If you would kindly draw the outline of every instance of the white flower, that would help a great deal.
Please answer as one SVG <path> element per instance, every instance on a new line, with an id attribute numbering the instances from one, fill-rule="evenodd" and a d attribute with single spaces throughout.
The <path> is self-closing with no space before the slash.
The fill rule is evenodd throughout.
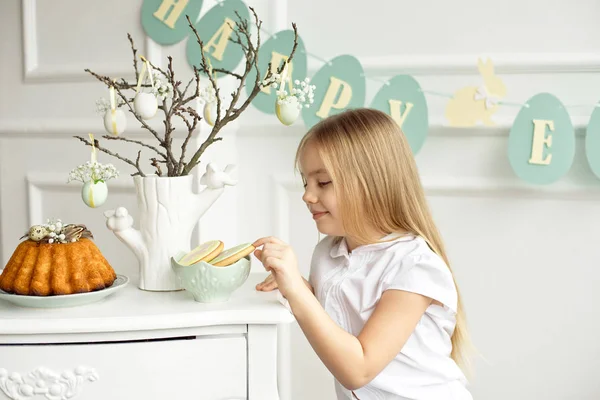
<path id="1" fill-rule="evenodd" d="M 80 165 L 72 170 L 71 171 L 67 183 L 76 180 L 85 183 L 89 181 L 96 183 L 100 181 L 106 182 L 108 180 L 118 177 L 119 173 L 113 164 L 101 164 L 97 162 L 93 163 L 88 161 L 84 164 Z"/>
<path id="2" fill-rule="evenodd" d="M 211 83 L 209 86 L 204 87 L 200 89 L 200 99 L 205 103 L 211 103 L 216 101 L 216 92 Z"/>
<path id="3" fill-rule="evenodd" d="M 153 89 L 151 92 L 157 97 L 161 99 L 169 98 L 173 98 L 173 88 L 171 84 L 168 80 L 168 78 L 158 71 L 154 71 L 153 78 Z"/>
<path id="4" fill-rule="evenodd" d="M 96 101 L 96 113 L 99 115 L 104 115 L 106 111 L 110 110 L 111 106 L 109 100 L 103 97 L 97 100 Z M 117 97 L 116 107 L 120 107 L 126 103 L 119 97 Z"/>

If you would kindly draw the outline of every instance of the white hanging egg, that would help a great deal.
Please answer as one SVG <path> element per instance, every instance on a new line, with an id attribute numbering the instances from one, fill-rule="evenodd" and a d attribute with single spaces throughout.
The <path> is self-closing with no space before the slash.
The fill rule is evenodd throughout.
<path id="1" fill-rule="evenodd" d="M 104 126 L 106 131 L 111 134 L 117 136 L 125 131 L 126 127 L 126 118 L 125 114 L 122 110 L 118 109 L 114 110 L 108 109 L 104 116 Z"/>
<path id="2" fill-rule="evenodd" d="M 298 103 L 297 98 L 292 96 L 287 98 L 284 103 L 280 104 L 278 100 L 276 103 L 276 114 L 281 123 L 287 126 L 292 125 L 296 120 L 300 114 L 301 108 Z"/>
<path id="3" fill-rule="evenodd" d="M 81 194 L 84 202 L 88 207 L 95 208 L 101 206 L 106 200 L 108 196 L 108 188 L 105 182 L 101 181 L 95 183 L 92 181 L 88 181 L 83 185 Z"/>
<path id="4" fill-rule="evenodd" d="M 147 120 L 152 118 L 155 116 L 158 109 L 158 103 L 155 95 L 151 93 L 143 92 L 139 92 L 136 96 L 134 100 L 134 108 L 136 113 L 140 115 L 142 119 Z"/>
<path id="5" fill-rule="evenodd" d="M 204 118 L 207 123 L 211 126 L 214 126 L 217 116 L 217 105 L 216 101 L 212 102 L 206 102 L 204 108 Z"/>

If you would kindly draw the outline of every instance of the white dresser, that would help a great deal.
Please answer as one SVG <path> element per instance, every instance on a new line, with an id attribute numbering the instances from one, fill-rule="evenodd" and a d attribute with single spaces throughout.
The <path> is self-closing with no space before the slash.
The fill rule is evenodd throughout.
<path id="1" fill-rule="evenodd" d="M 0 300 L 0 399 L 82 399 L 86 400 L 131 399 L 274 400 L 287 397 L 289 378 L 284 376 L 289 369 L 286 358 L 278 357 L 278 325 L 283 329 L 294 320 L 290 312 L 278 301 L 276 292 L 256 292 L 254 288 L 266 275 L 252 273 L 246 283 L 226 303 L 206 304 L 195 302 L 189 292 L 146 292 L 136 288 L 137 277 L 133 277 L 126 288 L 96 303 L 72 308 L 52 309 L 36 309 L 19 307 Z"/>

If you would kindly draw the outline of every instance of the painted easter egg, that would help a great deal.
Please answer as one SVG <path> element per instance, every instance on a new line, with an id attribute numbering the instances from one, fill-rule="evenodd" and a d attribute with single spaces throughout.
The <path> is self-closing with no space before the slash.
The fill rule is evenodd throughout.
<path id="1" fill-rule="evenodd" d="M 347 109 L 358 108 L 364 106 L 366 90 L 366 84 L 362 66 L 358 59 L 350 55 L 341 55 L 331 60 L 320 69 L 316 73 L 311 80 L 310 85 L 315 85 L 314 96 L 314 103 L 308 108 L 303 108 L 302 113 L 302 117 L 308 129 L 323 119 L 341 112 Z"/>
<path id="2" fill-rule="evenodd" d="M 213 7 L 194 25 L 200 38 L 203 42 L 205 55 L 209 60 L 213 68 L 220 68 L 231 71 L 234 71 L 244 56 L 244 51 L 240 45 L 231 41 L 237 39 L 233 31 L 235 24 L 239 19 L 235 12 L 237 11 L 241 18 L 249 20 L 249 10 L 243 1 L 239 0 L 223 0 Z M 187 42 L 186 48 L 187 58 L 190 65 L 200 67 L 202 59 L 201 51 L 195 35 L 192 31 Z M 217 74 L 217 78 L 221 76 L 221 74 Z"/>
<path id="3" fill-rule="evenodd" d="M 28 238 L 34 241 L 38 242 L 45 238 L 46 236 L 49 232 L 45 226 L 41 225 L 33 225 L 29 230 L 28 234 Z"/>
<path id="4" fill-rule="evenodd" d="M 100 206 L 104 204 L 108 196 L 108 187 L 104 181 L 98 181 L 96 184 L 92 181 L 87 181 L 82 187 L 82 191 L 81 193 L 83 202 L 90 208 L 95 208 Z"/>
<path id="5" fill-rule="evenodd" d="M 585 145 L 585 150 L 587 161 L 593 173 L 600 178 L 600 108 L 596 107 L 592 113 L 586 130 Z"/>
<path id="6" fill-rule="evenodd" d="M 275 102 L 277 103 L 275 108 L 277 117 L 281 123 L 287 126 L 292 125 L 297 119 L 300 113 L 302 106 L 298 102 L 297 97 L 289 97 L 288 99 Z"/>
<path id="7" fill-rule="evenodd" d="M 518 113 L 511 128 L 508 141 L 508 154 L 510 165 L 518 177 L 525 181 L 536 184 L 548 184 L 554 182 L 564 175 L 570 168 L 574 159 L 575 149 L 575 138 L 574 129 L 569 114 L 559 99 L 549 93 L 539 93 L 528 100 Z"/>
<path id="8" fill-rule="evenodd" d="M 155 116 L 158 109 L 158 103 L 155 95 L 151 93 L 144 92 L 140 92 L 135 96 L 134 103 L 134 108 L 135 112 L 141 116 L 141 118 L 147 120 L 152 118 Z"/>
<path id="9" fill-rule="evenodd" d="M 107 132 L 116 136 L 119 135 L 125 131 L 127 122 L 125 113 L 121 109 L 112 110 L 110 109 L 105 112 L 104 117 L 104 127 Z"/>
<path id="10" fill-rule="evenodd" d="M 397 75 L 384 84 L 372 100 L 371 107 L 384 112 L 391 116 L 400 127 L 407 139 L 413 153 L 416 154 L 421 148 L 426 140 L 428 129 L 428 111 L 427 102 L 419 84 L 414 78 L 408 75 Z"/>
<path id="11" fill-rule="evenodd" d="M 144 0 L 141 10 L 141 22 L 144 30 L 149 37 L 154 41 L 162 45 L 171 45 L 179 42 L 185 39 L 189 34 L 191 30 L 186 15 L 189 15 L 193 23 L 200 12 L 204 0 L 194 0 L 178 1 L 174 2 L 162 0 Z"/>
<path id="12" fill-rule="evenodd" d="M 276 33 L 267 40 L 260 48 L 261 53 L 266 55 L 259 58 L 258 67 L 263 79 L 266 76 L 269 63 L 271 63 L 271 69 L 274 73 L 287 58 L 291 52 L 294 41 L 294 34 L 293 30 L 285 30 Z M 307 57 L 304 44 L 300 36 L 298 36 L 298 44 L 292 60 L 288 67 L 287 74 L 290 78 L 289 82 L 285 86 L 285 90 L 290 94 L 295 81 L 303 81 L 307 75 Z M 271 114 L 274 113 L 273 103 L 276 99 L 276 93 L 280 86 L 277 83 L 277 87 L 268 86 L 263 88 L 257 95 L 251 104 L 263 112 Z M 254 82 L 256 78 L 256 70 L 252 69 L 248 75 L 247 82 Z M 246 92 L 249 96 L 254 85 L 246 85 Z"/>

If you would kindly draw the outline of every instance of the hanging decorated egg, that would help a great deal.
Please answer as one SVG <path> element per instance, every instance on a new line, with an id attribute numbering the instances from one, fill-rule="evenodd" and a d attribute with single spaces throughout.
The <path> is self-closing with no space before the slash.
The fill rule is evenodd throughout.
<path id="1" fill-rule="evenodd" d="M 211 126 L 214 126 L 215 123 L 217 118 L 217 105 L 216 101 L 211 101 L 213 102 L 206 102 L 204 108 L 204 113 L 203 111 L 205 121 Z"/>
<path id="2" fill-rule="evenodd" d="M 300 114 L 302 106 L 298 102 L 297 98 L 293 96 L 290 96 L 285 99 L 276 101 L 276 114 L 278 118 L 281 123 L 287 126 L 292 125 L 296 120 Z"/>
<path id="3" fill-rule="evenodd" d="M 103 205 L 106 200 L 108 196 L 108 187 L 104 181 L 99 181 L 95 183 L 92 181 L 87 181 L 82 187 L 82 198 L 85 204 L 91 208 L 95 208 Z"/>
<path id="4" fill-rule="evenodd" d="M 140 92 L 135 96 L 134 103 L 134 109 L 136 113 L 140 115 L 142 119 L 147 120 L 152 118 L 155 116 L 158 109 L 158 103 L 155 95 L 151 93 L 144 92 Z"/>
<path id="5" fill-rule="evenodd" d="M 124 132 L 126 128 L 126 118 L 125 114 L 122 110 L 118 109 L 112 110 L 110 109 L 105 112 L 104 118 L 104 126 L 106 131 L 111 134 L 117 136 Z"/>

